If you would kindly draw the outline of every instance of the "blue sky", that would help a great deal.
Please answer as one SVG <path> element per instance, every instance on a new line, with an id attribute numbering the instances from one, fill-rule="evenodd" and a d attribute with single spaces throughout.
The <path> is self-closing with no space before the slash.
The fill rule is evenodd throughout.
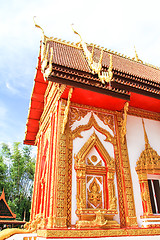
<path id="1" fill-rule="evenodd" d="M 32 90 L 39 49 L 39 44 L 41 37 L 41 31 L 34 27 L 33 16 L 37 16 L 36 23 L 42 26 L 47 36 L 51 36 L 74 42 L 80 41 L 71 29 L 70 24 L 74 23 L 76 28 L 81 34 L 84 40 L 89 43 L 93 42 L 104 47 L 124 54 L 134 58 L 134 44 L 141 60 L 160 67 L 160 13 L 159 15 L 160 4 L 160 0 L 137 0 L 133 1 L 125 0 L 100 1 L 83 0 L 79 1 L 73 0 L 61 0 L 57 1 L 53 0 L 0 0 L 0 11 L 0 142 L 11 143 L 15 141 L 23 141 L 25 133 L 25 126 L 27 118 L 30 98 Z"/>

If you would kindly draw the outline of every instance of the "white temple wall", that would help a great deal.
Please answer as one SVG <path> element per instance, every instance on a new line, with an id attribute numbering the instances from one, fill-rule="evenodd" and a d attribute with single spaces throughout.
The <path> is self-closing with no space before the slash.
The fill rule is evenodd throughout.
<path id="1" fill-rule="evenodd" d="M 128 149 L 129 159 L 130 163 L 132 180 L 135 204 L 137 219 L 139 227 L 142 225 L 142 221 L 140 218 L 143 214 L 142 202 L 141 197 L 140 187 L 137 173 L 135 169 L 136 167 L 136 163 L 140 156 L 140 155 L 145 148 L 145 144 L 144 133 L 142 122 L 142 118 L 129 115 L 127 117 L 127 132 L 126 136 Z M 152 148 L 157 151 L 158 155 L 160 155 L 160 122 L 158 121 L 148 119 L 144 119 L 144 122 L 149 142 Z"/>
<path id="2" fill-rule="evenodd" d="M 75 212 L 77 208 L 76 203 L 76 191 L 77 193 L 76 173 L 74 167 L 74 155 L 75 155 L 79 152 L 82 147 L 87 141 L 91 135 L 95 132 L 98 137 L 103 145 L 107 151 L 109 153 L 110 157 L 114 158 L 114 150 L 113 145 L 109 142 L 103 141 L 107 138 L 104 135 L 99 132 L 93 127 L 92 128 L 86 131 L 83 131 L 81 134 L 82 138 L 77 138 L 73 140 L 73 148 L 72 175 L 72 201 L 71 220 L 71 224 L 76 224 L 76 222 L 78 219 L 78 218 Z M 72 126 L 72 131 L 81 125 L 86 125 L 88 122 L 91 116 L 91 112 L 79 121 L 75 121 L 73 125 Z M 113 131 L 98 118 L 96 114 L 93 114 L 97 122 L 100 127 L 105 129 L 113 136 L 114 136 Z M 117 200 L 117 206 L 118 206 L 118 195 L 116 177 L 116 173 L 115 176 L 115 180 L 114 178 L 115 188 L 115 192 Z M 118 214 L 113 218 L 119 222 L 119 211 L 118 207 L 117 208 Z M 94 155 L 96 155 L 96 153 L 93 148 L 92 152 L 93 151 L 94 151 Z"/>

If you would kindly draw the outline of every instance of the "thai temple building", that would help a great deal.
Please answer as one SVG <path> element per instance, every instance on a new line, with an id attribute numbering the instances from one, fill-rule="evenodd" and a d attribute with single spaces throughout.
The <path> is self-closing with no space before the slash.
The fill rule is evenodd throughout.
<path id="1" fill-rule="evenodd" d="M 24 143 L 37 146 L 37 157 L 30 222 L 26 224 L 26 230 L 37 234 L 34 239 L 74 238 L 127 239 L 143 239 L 160 239 L 160 69 L 147 64 L 140 60 L 136 51 L 133 59 L 93 44 L 87 44 L 75 30 L 73 34 L 77 34 L 78 43 L 76 44 L 45 36 L 42 29 L 43 36 L 41 43 L 28 116 Z"/>

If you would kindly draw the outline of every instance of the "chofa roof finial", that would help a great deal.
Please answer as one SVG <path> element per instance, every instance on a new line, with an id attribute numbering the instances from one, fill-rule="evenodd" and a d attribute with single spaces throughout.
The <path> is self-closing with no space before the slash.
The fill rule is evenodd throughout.
<path id="1" fill-rule="evenodd" d="M 44 37 L 44 32 L 43 28 L 36 24 L 35 20 L 36 16 L 34 16 L 33 19 L 35 26 L 36 27 L 40 29 L 41 29 L 43 35 Z"/>
<path id="2" fill-rule="evenodd" d="M 96 73 L 103 84 L 108 83 L 112 80 L 113 76 L 113 74 L 112 70 L 113 66 L 112 56 L 110 53 L 110 64 L 108 70 L 109 71 L 103 71 L 102 68 L 103 53 L 103 49 L 101 48 L 99 48 L 100 52 L 101 50 L 99 60 L 100 61 L 96 62 L 93 60 L 94 50 L 94 44 L 92 47 L 92 52 L 89 51 L 87 45 L 83 40 L 80 34 L 73 28 L 73 23 L 71 26 L 74 33 L 78 35 L 80 38 L 80 43 L 82 47 L 83 51 L 89 66 L 92 71 L 93 75 L 94 74 Z"/>

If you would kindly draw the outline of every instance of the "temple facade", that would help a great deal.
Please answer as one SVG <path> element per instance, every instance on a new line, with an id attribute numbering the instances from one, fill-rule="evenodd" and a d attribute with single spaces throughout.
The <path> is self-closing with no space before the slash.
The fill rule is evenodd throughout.
<path id="1" fill-rule="evenodd" d="M 79 34 L 74 31 L 81 38 L 77 45 L 59 39 L 49 38 L 43 34 L 29 110 L 26 132 L 24 143 L 37 146 L 37 159 L 32 202 L 31 217 L 30 222 L 25 226 L 29 230 L 36 230 L 38 238 L 71 237 L 90 237 L 143 236 L 160 235 L 160 120 L 160 69 L 142 62 L 137 55 L 132 59 L 92 44 L 85 43 Z"/>

